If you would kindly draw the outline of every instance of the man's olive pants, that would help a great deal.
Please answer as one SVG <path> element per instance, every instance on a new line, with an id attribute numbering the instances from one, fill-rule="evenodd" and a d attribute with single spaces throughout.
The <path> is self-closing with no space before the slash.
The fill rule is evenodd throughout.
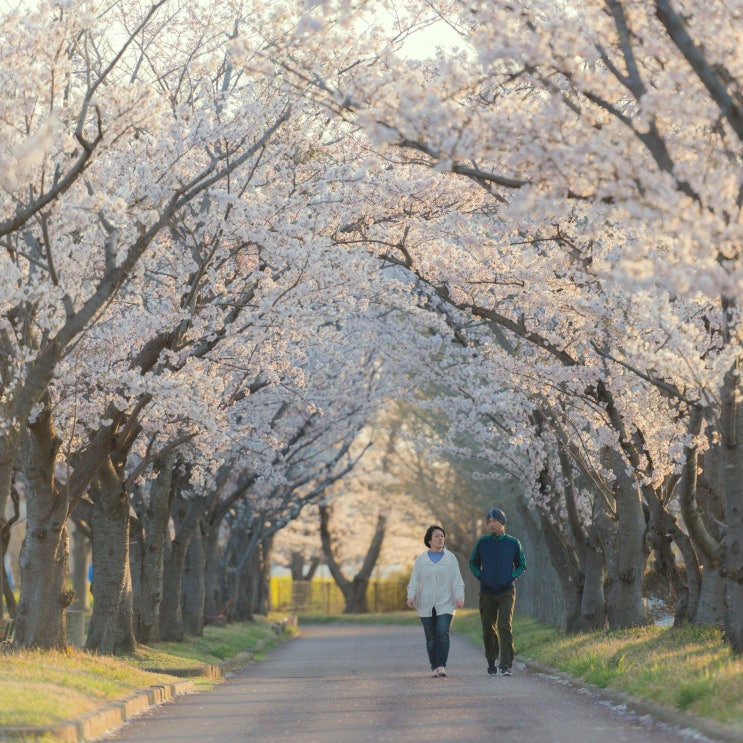
<path id="1" fill-rule="evenodd" d="M 496 594 L 480 593 L 479 604 L 485 654 L 489 665 L 498 664 L 500 668 L 511 668 L 514 658 L 512 624 L 516 595 L 515 586 L 511 585 L 504 593 Z"/>

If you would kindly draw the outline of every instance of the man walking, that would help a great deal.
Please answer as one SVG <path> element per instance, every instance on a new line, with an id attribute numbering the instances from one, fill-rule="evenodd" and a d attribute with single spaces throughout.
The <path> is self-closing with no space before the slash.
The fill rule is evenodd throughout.
<path id="1" fill-rule="evenodd" d="M 479 538 L 473 550 L 469 563 L 471 571 L 480 582 L 479 606 L 485 651 L 489 674 L 495 674 L 499 671 L 495 663 L 499 660 L 500 675 L 510 676 L 514 656 L 512 624 L 516 595 L 515 582 L 527 568 L 520 540 L 506 533 L 506 515 L 500 508 L 491 508 L 487 514 L 487 524 L 490 534 Z"/>

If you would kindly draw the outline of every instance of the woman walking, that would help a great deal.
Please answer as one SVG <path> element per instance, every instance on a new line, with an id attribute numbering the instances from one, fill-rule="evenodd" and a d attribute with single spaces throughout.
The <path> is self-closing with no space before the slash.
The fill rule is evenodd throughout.
<path id="1" fill-rule="evenodd" d="M 427 530 L 424 537 L 424 543 L 428 549 L 416 558 L 407 591 L 407 606 L 417 610 L 424 629 L 427 650 L 433 677 L 445 677 L 450 644 L 449 631 L 455 608 L 461 608 L 464 604 L 464 583 L 456 556 L 444 547 L 446 537 L 444 529 L 437 525 L 432 525 Z"/>

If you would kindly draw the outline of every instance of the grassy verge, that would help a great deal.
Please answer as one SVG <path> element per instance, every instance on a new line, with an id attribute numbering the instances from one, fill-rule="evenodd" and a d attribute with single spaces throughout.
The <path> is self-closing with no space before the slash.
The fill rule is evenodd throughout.
<path id="1" fill-rule="evenodd" d="M 175 681 L 175 676 L 154 672 L 150 669 L 185 668 L 217 663 L 248 651 L 274 643 L 276 636 L 268 619 L 257 619 L 252 623 L 235 623 L 223 628 L 207 626 L 203 638 L 191 638 L 181 643 L 161 643 L 151 646 L 139 646 L 134 656 L 123 658 L 99 656 L 75 648 L 67 652 L 27 651 L 0 653 L 0 728 L 7 726 L 27 727 L 53 725 L 78 718 L 99 708 L 108 702 L 125 698 L 150 685 Z M 194 683 L 197 688 L 209 687 L 216 682 L 195 677 Z"/>
<path id="2" fill-rule="evenodd" d="M 138 667 L 146 670 L 170 667 L 186 668 L 199 666 L 206 663 L 216 665 L 223 661 L 260 646 L 275 637 L 268 619 L 256 618 L 255 622 L 230 624 L 225 627 L 206 626 L 203 637 L 190 638 L 185 642 L 162 642 L 153 647 L 139 646 L 133 660 Z"/>
<path id="3" fill-rule="evenodd" d="M 650 627 L 569 635 L 530 619 L 518 618 L 513 622 L 516 655 L 556 669 L 599 688 L 605 688 L 721 723 L 743 733 L 743 657 L 735 657 L 724 643 L 720 631 L 710 627 L 688 626 L 678 628 Z M 452 629 L 481 645 L 482 640 L 478 611 L 465 610 L 457 613 Z"/>

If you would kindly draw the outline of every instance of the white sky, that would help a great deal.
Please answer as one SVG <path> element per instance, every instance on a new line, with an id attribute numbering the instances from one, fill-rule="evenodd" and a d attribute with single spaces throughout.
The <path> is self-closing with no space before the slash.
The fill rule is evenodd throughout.
<path id="1" fill-rule="evenodd" d="M 462 47 L 463 43 L 461 38 L 449 25 L 442 21 L 437 21 L 436 23 L 416 33 L 404 42 L 403 48 L 404 52 L 414 58 L 426 58 L 434 55 L 437 47 L 449 48 Z"/>

